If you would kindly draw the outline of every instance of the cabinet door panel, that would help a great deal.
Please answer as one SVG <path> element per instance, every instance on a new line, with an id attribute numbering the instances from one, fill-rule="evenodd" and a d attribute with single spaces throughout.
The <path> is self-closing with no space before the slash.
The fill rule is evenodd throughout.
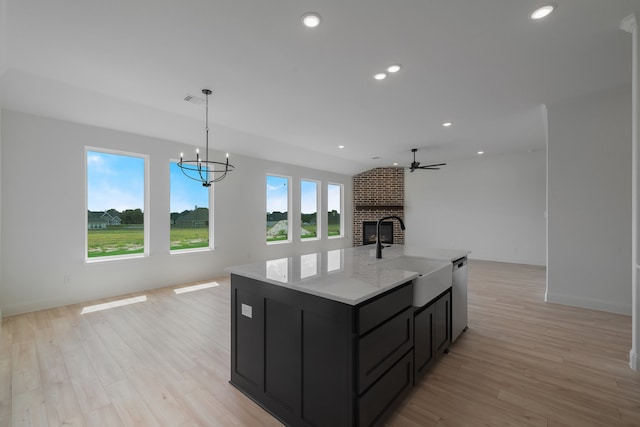
<path id="1" fill-rule="evenodd" d="M 264 387 L 265 393 L 292 411 L 296 411 L 299 406 L 300 397 L 301 327 L 300 310 L 294 306 L 266 298 L 265 303 L 265 382 Z"/>
<path id="2" fill-rule="evenodd" d="M 358 393 L 361 393 L 375 381 L 406 352 L 410 350 L 413 345 L 413 309 L 407 309 L 402 313 L 375 329 L 359 340 L 359 370 Z"/>
<path id="3" fill-rule="evenodd" d="M 363 427 L 368 427 L 376 424 L 389 408 L 407 391 L 413 386 L 413 353 L 409 352 L 395 365 L 359 399 L 358 406 L 358 426 Z"/>
<path id="4" fill-rule="evenodd" d="M 447 349 L 451 341 L 451 293 L 449 292 L 440 297 L 435 304 L 435 315 L 434 330 L 436 349 L 437 353 L 442 353 Z"/>
<path id="5" fill-rule="evenodd" d="M 352 401 L 351 388 L 352 362 L 351 342 L 353 338 L 351 332 L 340 318 L 329 316 L 310 310 L 304 310 L 302 324 L 303 330 L 302 373 L 303 377 L 302 388 L 302 417 L 309 425 L 317 426 L 347 427 L 352 425 Z"/>
<path id="6" fill-rule="evenodd" d="M 413 298 L 413 284 L 409 283 L 395 290 L 388 294 L 378 298 L 358 308 L 358 333 L 362 335 L 383 322 L 404 310 L 412 306 Z"/>
<path id="7" fill-rule="evenodd" d="M 260 296 L 255 294 L 236 289 L 235 294 L 234 315 L 235 325 L 234 344 L 235 342 L 233 365 L 234 371 L 245 380 L 257 387 L 262 388 L 264 373 L 263 367 L 264 351 L 264 335 L 263 337 L 264 323 L 263 300 Z"/>
<path id="8" fill-rule="evenodd" d="M 435 305 L 431 305 L 417 314 L 414 319 L 414 353 L 415 357 L 416 383 L 418 379 L 418 375 L 426 371 L 435 360 L 435 349 L 433 337 L 433 326 L 435 310 Z"/>

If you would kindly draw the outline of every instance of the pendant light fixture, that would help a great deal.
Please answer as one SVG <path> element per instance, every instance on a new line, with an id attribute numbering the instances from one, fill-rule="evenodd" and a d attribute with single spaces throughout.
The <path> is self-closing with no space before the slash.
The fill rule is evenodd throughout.
<path id="1" fill-rule="evenodd" d="M 232 171 L 236 168 L 229 163 L 229 154 L 227 153 L 225 162 L 220 162 L 209 160 L 209 140 L 208 111 L 208 98 L 212 91 L 208 89 L 203 89 L 202 92 L 205 96 L 206 113 L 205 122 L 206 142 L 204 158 L 200 158 L 199 149 L 196 149 L 196 160 L 183 160 L 183 153 L 180 153 L 180 160 L 178 164 L 185 176 L 191 179 L 202 183 L 203 187 L 210 187 L 212 183 L 220 181 L 226 177 L 227 173 Z"/>

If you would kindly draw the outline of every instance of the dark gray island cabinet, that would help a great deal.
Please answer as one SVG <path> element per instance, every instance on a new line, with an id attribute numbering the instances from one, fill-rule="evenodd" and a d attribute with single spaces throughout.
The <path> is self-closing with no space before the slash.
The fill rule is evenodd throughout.
<path id="1" fill-rule="evenodd" d="M 420 273 L 390 268 L 388 264 L 371 260 L 367 250 L 346 249 L 333 253 L 322 253 L 227 268 L 231 275 L 231 384 L 288 426 L 325 427 L 353 426 L 367 427 L 381 424 L 394 407 L 413 386 L 416 381 L 451 343 L 451 285 L 419 308 L 414 307 L 414 281 Z M 443 265 L 450 271 L 450 263 Z"/>
<path id="2" fill-rule="evenodd" d="M 231 275 L 232 292 L 231 383 L 286 424 L 293 426 L 372 426 L 402 394 L 413 386 L 413 309 L 412 305 L 413 285 L 409 282 L 359 305 L 354 306 L 236 275 Z"/>

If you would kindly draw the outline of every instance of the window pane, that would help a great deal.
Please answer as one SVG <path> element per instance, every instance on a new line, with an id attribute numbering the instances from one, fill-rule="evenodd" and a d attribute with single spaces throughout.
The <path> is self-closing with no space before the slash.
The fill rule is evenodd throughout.
<path id="1" fill-rule="evenodd" d="M 87 151 L 87 204 L 88 210 L 87 233 L 87 257 L 90 258 L 144 253 L 144 191 L 145 185 L 144 178 L 145 158 L 92 151 Z"/>
<path id="2" fill-rule="evenodd" d="M 314 181 L 301 180 L 301 239 L 312 239 L 318 237 L 317 222 L 318 190 L 318 183 Z"/>
<path id="3" fill-rule="evenodd" d="M 267 175 L 266 180 L 266 197 L 267 201 L 266 212 L 266 242 L 289 241 L 289 236 L 288 210 L 289 208 L 289 179 L 285 177 L 271 175 Z"/>
<path id="4" fill-rule="evenodd" d="M 170 162 L 170 250 L 174 251 L 188 249 L 209 248 L 209 188 L 202 186 L 200 183 L 186 177 L 175 162 Z"/>
<path id="5" fill-rule="evenodd" d="M 342 203 L 342 185 L 338 184 L 328 184 L 328 192 L 327 196 L 328 210 L 328 231 L 327 235 L 330 237 L 342 236 L 342 221 L 341 217 Z"/>

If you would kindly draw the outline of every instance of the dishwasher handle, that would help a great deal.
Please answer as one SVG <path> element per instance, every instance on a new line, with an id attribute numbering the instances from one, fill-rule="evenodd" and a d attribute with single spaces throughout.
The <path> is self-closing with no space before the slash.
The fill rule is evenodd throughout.
<path id="1" fill-rule="evenodd" d="M 452 261 L 453 266 L 453 270 L 456 270 L 462 268 L 466 266 L 468 262 L 467 257 L 463 257 L 456 260 Z"/>

